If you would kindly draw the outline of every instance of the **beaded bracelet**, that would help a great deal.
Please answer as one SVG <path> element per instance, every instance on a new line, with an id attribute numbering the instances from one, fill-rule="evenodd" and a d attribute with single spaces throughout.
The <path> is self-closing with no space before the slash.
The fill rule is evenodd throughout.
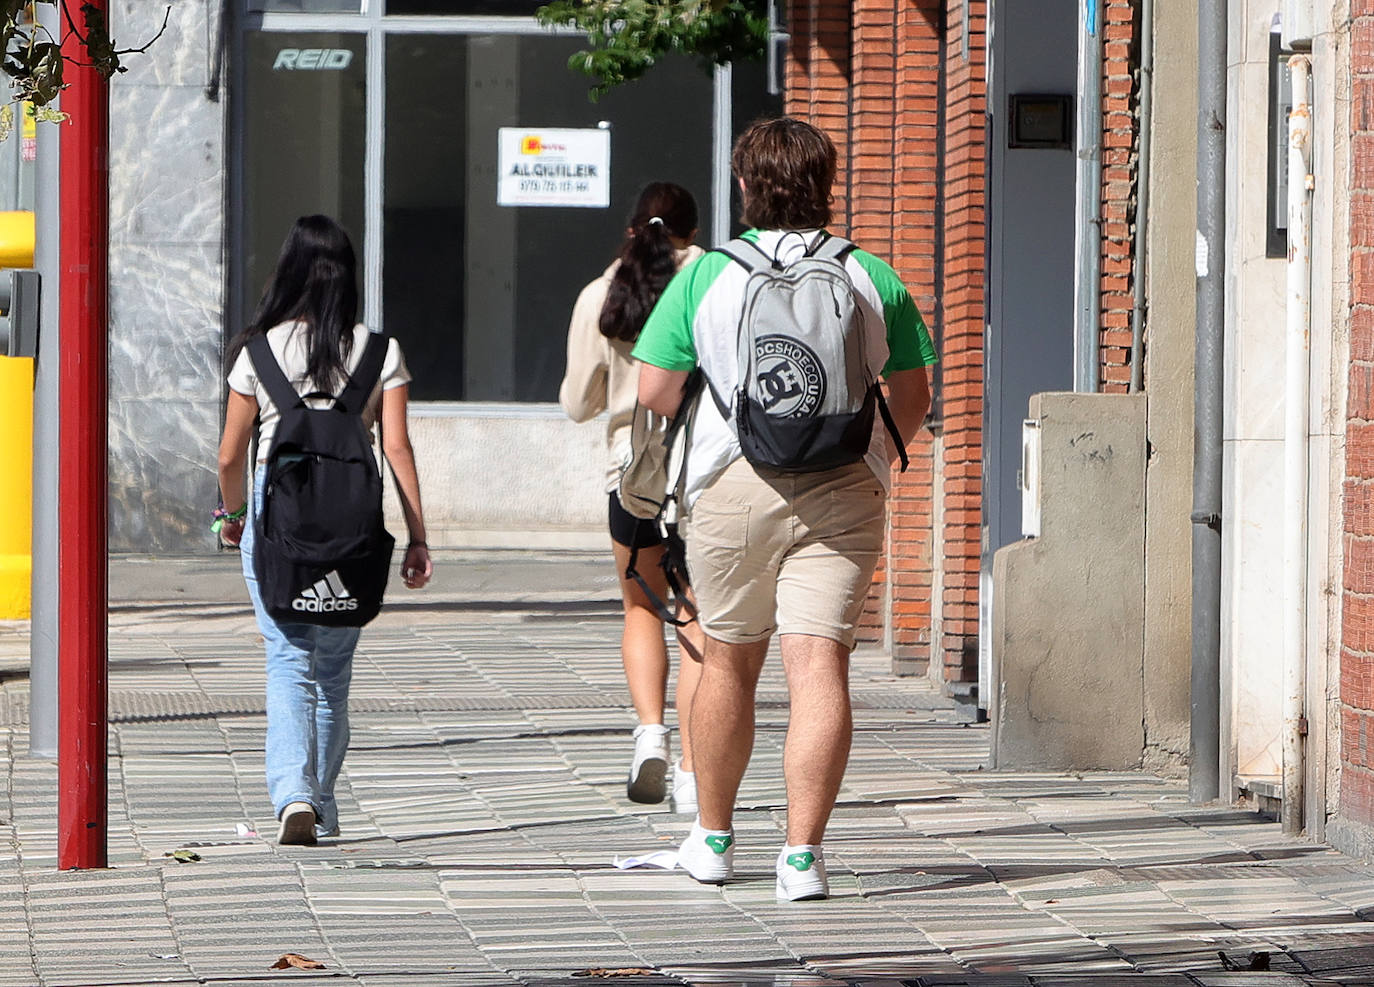
<path id="1" fill-rule="evenodd" d="M 212 512 L 212 522 L 211 529 L 213 533 L 218 534 L 226 522 L 236 522 L 244 520 L 246 516 L 247 507 L 246 503 L 236 511 L 232 512 L 226 511 L 222 505 L 215 508 Z"/>

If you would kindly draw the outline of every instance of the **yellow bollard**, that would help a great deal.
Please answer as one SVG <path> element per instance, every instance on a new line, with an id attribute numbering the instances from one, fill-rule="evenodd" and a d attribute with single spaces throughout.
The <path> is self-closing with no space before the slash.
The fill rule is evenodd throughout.
<path id="1" fill-rule="evenodd" d="M 14 269 L 32 268 L 35 248 L 35 214 L 31 211 L 0 211 L 0 267 Z"/>
<path id="2" fill-rule="evenodd" d="M 32 479 L 32 421 L 34 370 L 33 359 L 0 356 L 0 619 L 26 619 L 30 617 L 31 595 Z"/>

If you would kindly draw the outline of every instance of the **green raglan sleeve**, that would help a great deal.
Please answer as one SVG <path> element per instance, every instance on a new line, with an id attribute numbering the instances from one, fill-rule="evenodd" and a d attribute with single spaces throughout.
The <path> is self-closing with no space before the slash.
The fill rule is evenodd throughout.
<path id="1" fill-rule="evenodd" d="M 882 301 L 889 351 L 889 358 L 881 373 L 885 376 L 902 371 L 933 365 L 938 359 L 930 333 L 909 292 L 893 268 L 880 258 L 861 250 L 855 250 L 852 255 L 872 280 Z"/>
<path id="2" fill-rule="evenodd" d="M 680 270 L 669 283 L 649 316 L 632 352 L 633 358 L 669 371 L 691 371 L 698 363 L 693 331 L 697 310 L 707 290 L 729 261 L 722 253 L 708 252 Z"/>

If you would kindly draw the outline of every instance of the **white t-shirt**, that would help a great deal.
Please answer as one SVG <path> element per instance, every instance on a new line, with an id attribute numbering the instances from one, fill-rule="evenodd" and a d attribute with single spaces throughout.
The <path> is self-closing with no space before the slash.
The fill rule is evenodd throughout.
<path id="1" fill-rule="evenodd" d="M 280 414 L 258 377 L 246 347 L 239 354 L 226 380 L 233 391 L 256 399 L 260 413 L 257 461 L 259 465 L 266 462 Z M 318 389 L 307 378 L 307 332 L 304 322 L 292 322 L 279 325 L 266 332 L 269 346 L 287 378 L 301 395 Z M 364 425 L 370 432 L 380 413 L 383 390 L 408 384 L 411 380 L 398 341 L 393 337 L 389 341 L 378 382 L 367 402 L 363 414 Z M 360 363 L 370 331 L 361 324 L 354 327 L 354 343 L 347 362 L 347 369 L 351 374 Z M 335 389 L 335 394 L 342 390 L 341 382 Z"/>

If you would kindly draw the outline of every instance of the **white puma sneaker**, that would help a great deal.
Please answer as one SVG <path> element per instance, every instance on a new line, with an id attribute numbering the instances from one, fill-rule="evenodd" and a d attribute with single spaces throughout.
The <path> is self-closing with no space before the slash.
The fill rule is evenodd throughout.
<path id="1" fill-rule="evenodd" d="M 781 901 L 800 901 L 824 899 L 828 897 L 828 883 L 822 848 L 818 845 L 795 846 L 785 845 L 780 852 L 776 864 L 776 898 Z"/>
<path id="2" fill-rule="evenodd" d="M 669 754 L 668 740 L 669 728 L 660 724 L 642 724 L 634 730 L 635 750 L 627 781 L 627 796 L 633 802 L 645 804 L 661 804 L 667 793 L 666 782 Z"/>
<path id="3" fill-rule="evenodd" d="M 713 831 L 702 828 L 698 819 L 694 823 L 691 831 L 679 848 L 678 863 L 692 878 L 701 883 L 720 884 L 733 878 L 734 837 L 732 831 Z"/>

